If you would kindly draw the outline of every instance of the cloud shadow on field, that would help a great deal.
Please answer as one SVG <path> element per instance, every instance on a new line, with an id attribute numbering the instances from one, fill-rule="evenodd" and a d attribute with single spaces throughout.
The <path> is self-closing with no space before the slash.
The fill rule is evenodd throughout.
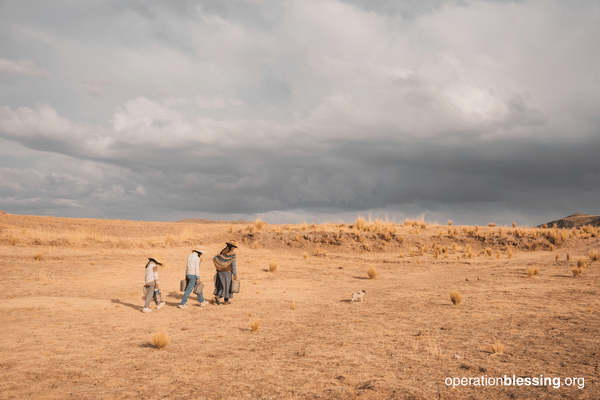
<path id="1" fill-rule="evenodd" d="M 144 308 L 143 307 L 130 303 L 124 302 L 118 299 L 112 299 L 111 302 L 115 304 L 118 304 L 126 306 L 134 309 L 140 311 Z"/>

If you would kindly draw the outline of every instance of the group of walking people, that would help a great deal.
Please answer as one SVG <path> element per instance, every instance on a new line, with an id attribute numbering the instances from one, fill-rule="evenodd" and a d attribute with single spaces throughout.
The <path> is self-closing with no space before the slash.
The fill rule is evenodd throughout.
<path id="1" fill-rule="evenodd" d="M 233 296 L 232 286 L 233 282 L 237 281 L 236 258 L 235 250 L 237 247 L 234 240 L 226 242 L 225 248 L 212 259 L 216 269 L 214 296 L 217 305 L 223 304 L 226 305 L 232 304 L 230 300 Z M 162 308 L 165 304 L 162 299 L 158 285 L 158 266 L 163 264 L 153 258 L 150 258 L 145 268 L 146 273 L 145 278 L 144 292 L 146 296 L 143 312 L 151 312 L 150 303 L 154 299 L 156 306 L 156 310 Z M 186 282 L 184 294 L 178 308 L 184 309 L 188 308 L 187 303 L 188 299 L 196 285 L 200 283 L 200 266 L 201 256 L 207 252 L 203 246 L 197 246 L 187 258 L 186 272 L 185 277 Z M 206 306 L 208 303 L 204 298 L 202 290 L 198 294 L 198 300 L 201 307 Z"/>

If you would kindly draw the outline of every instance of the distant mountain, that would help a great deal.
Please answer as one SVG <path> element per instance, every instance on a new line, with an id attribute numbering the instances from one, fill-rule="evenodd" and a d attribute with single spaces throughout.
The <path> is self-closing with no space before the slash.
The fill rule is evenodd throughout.
<path id="1" fill-rule="evenodd" d="M 590 215 L 579 213 L 575 213 L 559 220 L 553 221 L 546 223 L 549 228 L 557 227 L 558 228 L 574 228 L 589 225 L 596 227 L 600 226 L 600 215 Z M 537 227 L 541 227 L 545 224 L 542 224 Z"/>

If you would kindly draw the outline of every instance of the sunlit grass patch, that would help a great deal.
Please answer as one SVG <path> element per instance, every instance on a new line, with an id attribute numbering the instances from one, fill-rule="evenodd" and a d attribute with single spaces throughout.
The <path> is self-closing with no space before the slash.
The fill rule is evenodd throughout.
<path id="1" fill-rule="evenodd" d="M 162 349 L 166 348 L 169 343 L 170 338 L 168 334 L 164 330 L 161 332 L 153 335 L 152 338 L 152 344 L 158 349 Z"/>

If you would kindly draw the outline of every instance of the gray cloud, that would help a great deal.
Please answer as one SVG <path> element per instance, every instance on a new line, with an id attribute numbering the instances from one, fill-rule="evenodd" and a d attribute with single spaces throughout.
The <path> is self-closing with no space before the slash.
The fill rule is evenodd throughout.
<path id="1" fill-rule="evenodd" d="M 578 211 L 596 213 L 600 169 L 593 150 L 599 148 L 600 70 L 598 66 L 599 4 L 585 1 L 573 8 L 562 1 L 428 1 L 424 2 L 358 1 L 229 1 L 189 2 L 94 2 L 91 11 L 71 2 L 57 3 L 56 9 L 33 16 L 15 3 L 1 3 L 11 38 L 5 45 L 11 59 L 32 59 L 50 72 L 48 79 L 31 82 L 23 76 L 0 95 L 0 138 L 18 147 L 21 155 L 6 157 L 0 195 L 10 209 L 22 212 L 101 215 L 147 219 L 170 219 L 198 214 L 258 214 L 279 218 L 289 211 L 308 218 L 387 210 L 398 215 L 422 214 L 481 223 L 489 218 L 541 218 Z M 61 159 L 41 167 L 39 161 L 24 164 L 23 159 L 43 160 L 50 154 Z M 66 7 L 62 18 L 75 24 L 56 24 L 50 16 Z"/>

